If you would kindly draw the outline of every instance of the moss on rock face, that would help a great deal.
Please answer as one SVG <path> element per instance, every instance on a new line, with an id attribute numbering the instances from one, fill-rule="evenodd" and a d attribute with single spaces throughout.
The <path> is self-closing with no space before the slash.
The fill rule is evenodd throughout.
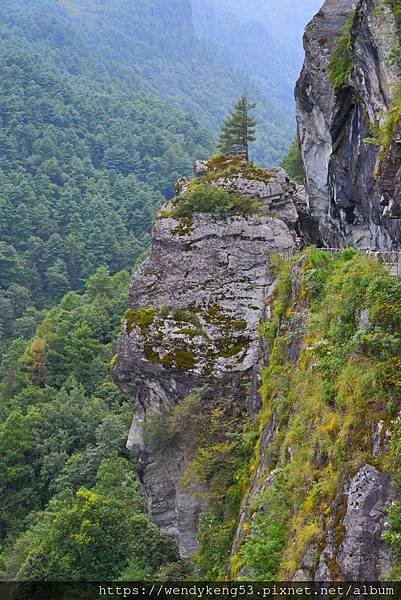
<path id="1" fill-rule="evenodd" d="M 182 217 L 179 221 L 179 223 L 176 228 L 173 229 L 172 232 L 173 235 L 183 236 L 187 236 L 191 234 L 194 228 L 194 225 L 192 217 Z"/>
<path id="2" fill-rule="evenodd" d="M 127 333 L 130 334 L 135 326 L 138 326 L 143 333 L 153 323 L 156 317 L 157 312 L 154 307 L 147 307 L 133 308 L 131 307 L 126 310 L 124 317 L 126 323 Z"/>
<path id="3" fill-rule="evenodd" d="M 186 370 L 193 370 L 201 361 L 207 374 L 211 374 L 217 358 L 225 359 L 240 358 L 241 353 L 246 352 L 250 342 L 250 337 L 244 333 L 247 328 L 247 322 L 234 317 L 223 310 L 219 305 L 215 304 L 205 309 L 196 307 L 173 309 L 167 306 L 163 306 L 158 309 L 151 307 L 129 308 L 125 314 L 125 321 L 128 335 L 130 335 L 135 327 L 139 328 L 144 341 L 144 355 L 147 360 L 171 368 L 180 368 Z M 207 332 L 211 326 L 213 332 L 210 336 Z"/>
<path id="4" fill-rule="evenodd" d="M 205 319 L 207 322 L 212 323 L 219 326 L 223 330 L 241 330 L 246 329 L 247 325 L 246 321 L 236 319 L 231 315 L 226 313 L 222 308 L 222 307 L 216 304 L 213 304 L 208 307 L 206 312 Z"/>
<path id="5" fill-rule="evenodd" d="M 164 355 L 161 355 L 148 346 L 145 346 L 145 356 L 149 361 L 160 364 L 166 367 L 190 370 L 196 366 L 197 361 L 196 357 L 192 352 L 185 348 L 179 348 Z"/>

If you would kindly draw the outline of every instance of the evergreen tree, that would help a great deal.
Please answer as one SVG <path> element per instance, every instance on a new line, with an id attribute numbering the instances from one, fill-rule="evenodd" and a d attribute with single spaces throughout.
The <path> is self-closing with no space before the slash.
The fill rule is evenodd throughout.
<path id="1" fill-rule="evenodd" d="M 242 95 L 235 105 L 235 109 L 222 126 L 218 148 L 223 154 L 243 156 L 248 162 L 249 158 L 249 144 L 256 140 L 255 131 L 256 121 L 248 114 L 255 108 L 256 104 L 250 102 L 246 95 Z"/>

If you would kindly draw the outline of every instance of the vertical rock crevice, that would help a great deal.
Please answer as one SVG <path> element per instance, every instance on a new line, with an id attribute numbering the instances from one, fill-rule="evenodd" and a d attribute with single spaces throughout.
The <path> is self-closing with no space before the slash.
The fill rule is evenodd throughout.
<path id="1" fill-rule="evenodd" d="M 318 220 L 322 243 L 327 246 L 342 246 L 351 245 L 381 249 L 398 248 L 401 230 L 399 222 L 393 220 L 397 215 L 393 195 L 398 193 L 389 185 L 386 175 L 381 186 L 379 175 L 381 170 L 392 173 L 395 166 L 380 165 L 380 146 L 370 142 L 374 130 L 383 125 L 392 106 L 396 85 L 401 73 L 398 62 L 391 59 L 393 52 L 399 41 L 396 19 L 390 8 L 377 0 L 326 0 L 321 10 L 307 27 L 304 40 L 305 50 L 305 64 L 296 88 L 298 134 L 305 166 L 307 196 L 312 215 Z M 342 35 L 347 20 L 352 19 L 351 44 L 348 50 L 351 64 L 350 74 L 336 89 L 330 76 L 330 63 L 338 38 Z"/>

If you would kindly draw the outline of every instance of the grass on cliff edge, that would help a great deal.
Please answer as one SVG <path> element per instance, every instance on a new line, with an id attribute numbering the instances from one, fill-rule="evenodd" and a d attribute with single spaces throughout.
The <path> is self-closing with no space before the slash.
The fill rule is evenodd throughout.
<path id="1" fill-rule="evenodd" d="M 288 580 L 294 575 L 307 548 L 315 544 L 321 551 L 325 542 L 324 533 L 333 514 L 332 504 L 346 480 L 367 463 L 392 474 L 400 485 L 401 427 L 397 418 L 401 407 L 401 281 L 391 276 L 384 267 L 353 250 L 345 249 L 338 260 L 314 248 L 306 252 L 300 288 L 296 295 L 295 303 L 291 304 L 291 278 L 292 262 L 281 265 L 273 310 L 273 319 L 261 329 L 270 346 L 270 361 L 263 374 L 263 409 L 260 425 L 261 434 L 274 415 L 279 428 L 274 440 L 264 452 L 265 470 L 265 491 L 258 497 L 249 499 L 248 514 L 244 527 L 249 532 L 241 548 L 231 562 L 233 577 L 238 577 L 241 569 L 246 568 L 248 578 L 264 580 Z M 303 336 L 303 347 L 298 364 L 292 365 L 288 356 L 288 345 L 293 341 L 290 332 L 298 317 L 297 309 L 306 303 L 309 307 L 305 333 L 297 334 Z M 393 577 L 401 574 L 401 507 L 397 503 L 390 513 L 390 527 L 385 535 L 396 558 Z M 373 427 L 381 420 L 393 432 L 388 453 L 373 456 Z M 335 544 L 339 547 L 345 534 L 342 522 L 344 506 L 340 505 L 334 520 Z M 256 451 L 253 472 L 258 468 L 260 459 L 260 441 Z M 333 575 L 340 574 L 335 556 L 330 565 Z M 368 322 L 360 317 L 368 314 Z"/>
<path id="2" fill-rule="evenodd" d="M 256 201 L 249 197 L 236 192 L 230 192 L 224 188 L 201 181 L 193 181 L 190 189 L 175 200 L 174 216 L 181 217 L 189 217 L 196 213 L 207 213 L 216 215 L 220 215 L 230 213 L 236 213 L 244 215 L 251 214 L 257 211 L 258 205 Z"/>
<path id="3" fill-rule="evenodd" d="M 259 202 L 234 190 L 228 190 L 222 185 L 225 180 L 239 176 L 248 179 L 267 183 L 271 180 L 269 172 L 256 166 L 251 162 L 244 161 L 241 157 L 230 157 L 222 155 L 214 155 L 206 163 L 207 169 L 204 174 L 196 177 L 190 182 L 188 191 L 176 197 L 173 202 L 174 206 L 173 211 L 161 211 L 160 218 L 173 216 L 190 218 L 194 213 L 205 213 L 219 215 L 233 213 L 247 215 L 257 212 L 259 206 Z"/>
<path id="4" fill-rule="evenodd" d="M 388 112 L 383 124 L 381 125 L 372 126 L 372 136 L 365 141 L 371 144 L 381 146 L 379 157 L 382 162 L 385 159 L 391 143 L 394 139 L 396 129 L 401 119 L 401 80 L 396 82 L 393 98 L 392 106 Z"/>
<path id="5" fill-rule="evenodd" d="M 351 53 L 352 43 L 352 36 L 353 16 L 349 16 L 346 21 L 343 32 L 337 39 L 335 45 L 329 64 L 329 70 L 330 80 L 336 90 L 346 83 L 352 72 L 353 64 Z"/>

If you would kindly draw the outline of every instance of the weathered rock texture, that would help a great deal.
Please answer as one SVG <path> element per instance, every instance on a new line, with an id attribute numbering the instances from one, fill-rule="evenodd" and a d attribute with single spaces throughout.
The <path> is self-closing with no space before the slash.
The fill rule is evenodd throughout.
<path id="1" fill-rule="evenodd" d="M 381 165 L 381 174 L 379 183 L 382 196 L 382 202 L 385 207 L 384 211 L 384 215 L 390 218 L 401 218 L 401 123 L 399 123 L 396 129 L 393 141 L 392 141 L 384 159 Z"/>
<path id="2" fill-rule="evenodd" d="M 190 428 L 163 452 L 151 450 L 144 440 L 144 424 L 199 390 L 232 403 L 246 403 L 250 415 L 259 411 L 260 365 L 269 361 L 268 350 L 259 339 L 258 324 L 267 319 L 276 284 L 268 263 L 272 253 L 292 254 L 293 250 L 313 240 L 331 246 L 358 245 L 362 247 L 391 248 L 398 245 L 400 228 L 394 217 L 401 215 L 400 163 L 401 143 L 399 126 L 393 141 L 379 156 L 379 148 L 366 142 L 372 123 L 381 122 L 392 103 L 392 84 L 398 71 L 387 60 L 398 33 L 390 11 L 378 12 L 376 0 L 328 0 L 308 27 L 305 36 L 306 61 L 297 88 L 298 131 L 306 170 L 306 190 L 292 183 L 281 168 L 265 174 L 254 168 L 254 178 L 240 171 L 233 175 L 208 178 L 209 163 L 198 160 L 194 165 L 195 176 L 254 199 L 259 210 L 250 216 L 197 214 L 183 218 L 174 217 L 174 203 L 168 203 L 159 214 L 153 230 L 150 254 L 132 280 L 129 306 L 114 374 L 123 389 L 137 400 L 127 447 L 140 454 L 139 469 L 151 516 L 163 532 L 175 536 L 183 558 L 196 553 L 200 517 L 208 502 L 206 485 L 183 486 L 183 476 L 191 459 Z M 390 479 L 367 463 L 356 473 L 343 476 L 338 495 L 325 522 L 323 542 L 309 544 L 295 574 L 295 579 L 378 579 L 390 566 L 390 554 L 381 537 L 388 505 L 395 498 Z M 254 515 L 270 508 L 262 505 L 264 493 L 271 486 L 281 461 L 272 463 L 268 454 L 280 428 L 279 418 L 273 414 L 261 434 L 258 461 L 249 494 L 243 501 L 232 552 L 234 558 L 252 530 Z M 292 269 L 291 311 L 282 315 L 280 332 L 285 340 L 285 358 L 295 369 L 302 352 L 309 306 L 302 288 L 303 260 Z M 335 91 L 329 79 L 329 61 L 348 16 L 353 16 L 352 73 L 345 84 Z M 372 428 L 372 458 L 381 453 L 386 444 L 384 422 L 379 420 Z M 316 468 L 327 468 L 329 458 L 326 452 L 315 452 Z M 177 182 L 177 196 L 189 189 L 191 183 L 184 177 Z M 361 329 L 370 327 L 368 318 L 361 313 Z M 286 448 L 286 459 L 293 460 L 293 448 Z"/>
<path id="3" fill-rule="evenodd" d="M 360 581 L 379 581 L 388 571 L 392 564 L 390 549 L 382 538 L 389 506 L 396 496 L 390 477 L 381 473 L 375 468 L 367 464 L 349 481 L 333 505 L 333 514 L 327 535 L 327 544 L 320 556 L 319 564 L 315 575 L 316 581 L 323 581 L 337 579 Z M 338 513 L 345 512 L 342 519 L 338 520 Z M 342 540 L 338 541 L 340 527 Z"/>
<path id="4" fill-rule="evenodd" d="M 399 189 L 389 183 L 389 175 L 397 174 L 397 162 L 399 158 L 399 146 L 392 147 L 384 164 L 379 166 L 379 147 L 365 142 L 372 134 L 372 125 L 382 124 L 391 106 L 395 83 L 401 73 L 395 62 L 390 60 L 395 47 L 399 42 L 399 33 L 393 13 L 376 0 L 326 0 L 322 8 L 306 29 L 304 41 L 306 55 L 304 67 L 296 89 L 298 133 L 305 167 L 307 196 L 312 215 L 318 220 L 322 242 L 327 246 L 350 245 L 386 249 L 398 247 L 400 242 L 400 224 L 388 217 L 398 217 Z M 335 91 L 330 81 L 329 64 L 336 39 L 343 31 L 346 19 L 353 15 L 351 56 L 353 65 L 352 73 L 347 82 Z M 378 175 L 380 170 L 385 171 L 380 185 Z"/>
<path id="5" fill-rule="evenodd" d="M 179 483 L 190 458 L 187 447 L 173 447 L 161 457 L 153 455 L 145 446 L 143 440 L 143 424 L 147 420 L 179 402 L 193 390 L 208 383 L 217 395 L 224 386 L 228 398 L 235 398 L 238 393 L 244 395 L 244 386 L 251 383 L 250 412 L 258 410 L 258 375 L 261 358 L 258 325 L 264 315 L 266 298 L 273 281 L 268 259 L 273 253 L 293 250 L 296 245 L 298 223 L 295 204 L 303 204 L 302 194 L 280 168 L 271 172 L 267 182 L 247 179 L 240 175 L 220 180 L 215 184 L 237 189 L 260 202 L 260 211 L 252 216 L 196 214 L 190 218 L 178 219 L 168 215 L 169 204 L 157 219 L 153 230 L 150 254 L 134 277 L 130 292 L 129 305 L 133 310 L 120 341 L 115 376 L 123 388 L 138 400 L 128 442 L 128 447 L 140 453 L 140 471 L 151 515 L 162 531 L 176 536 L 182 556 L 189 556 L 196 551 L 198 521 L 204 502 L 199 495 L 183 488 Z M 146 318 L 141 320 L 142 313 L 136 309 L 146 309 Z M 180 189 L 186 189 L 186 182 L 180 181 Z"/>

